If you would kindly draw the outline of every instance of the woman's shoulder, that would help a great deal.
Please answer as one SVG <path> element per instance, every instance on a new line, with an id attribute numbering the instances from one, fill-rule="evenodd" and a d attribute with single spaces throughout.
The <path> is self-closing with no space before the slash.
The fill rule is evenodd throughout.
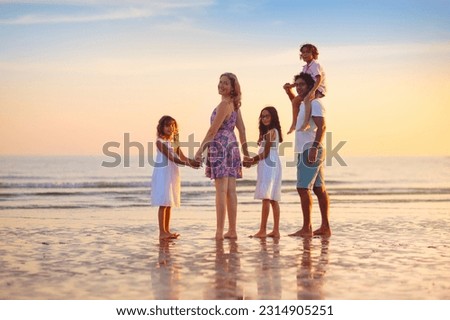
<path id="1" fill-rule="evenodd" d="M 221 101 L 215 110 L 217 116 L 218 115 L 220 114 L 223 118 L 227 120 L 232 116 L 234 111 L 233 104 L 226 101 Z"/>
<path id="2" fill-rule="evenodd" d="M 233 103 L 229 101 L 223 100 L 222 100 L 215 109 L 218 113 L 220 111 L 227 112 L 231 109 L 233 109 L 234 111 L 233 104 Z"/>

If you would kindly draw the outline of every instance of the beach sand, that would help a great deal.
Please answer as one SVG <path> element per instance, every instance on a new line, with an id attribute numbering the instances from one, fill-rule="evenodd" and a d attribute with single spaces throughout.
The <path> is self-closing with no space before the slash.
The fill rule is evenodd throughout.
<path id="1" fill-rule="evenodd" d="M 195 299 L 429 299 L 450 299 L 450 256 L 448 208 L 440 207 L 438 203 L 418 202 L 413 206 L 387 203 L 354 206 L 344 203 L 331 209 L 332 237 L 307 239 L 287 237 L 287 234 L 297 230 L 301 222 L 298 206 L 281 206 L 281 238 L 260 240 L 247 237 L 257 231 L 260 217 L 259 202 L 252 204 L 239 206 L 238 223 L 238 241 L 227 240 L 216 242 L 213 238 L 215 227 L 214 207 L 202 208 L 197 213 L 193 209 L 173 208 L 171 228 L 182 235 L 179 239 L 166 242 L 158 240 L 156 208 L 147 207 L 110 210 L 2 210 L 0 217 L 0 299 Z M 316 203 L 313 214 L 314 228 L 321 222 Z"/>

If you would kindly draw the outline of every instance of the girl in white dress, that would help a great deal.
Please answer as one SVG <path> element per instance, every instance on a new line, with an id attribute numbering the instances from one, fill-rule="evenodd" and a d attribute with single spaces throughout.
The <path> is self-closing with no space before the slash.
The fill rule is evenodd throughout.
<path id="1" fill-rule="evenodd" d="M 151 202 L 153 206 L 159 206 L 158 214 L 159 228 L 159 239 L 171 239 L 176 238 L 180 235 L 176 233 L 171 233 L 169 228 L 171 211 L 171 206 L 180 207 L 180 185 L 181 185 L 178 165 L 186 165 L 195 168 L 199 167 L 200 163 L 186 157 L 182 152 L 178 145 L 178 127 L 175 119 L 169 116 L 163 116 L 159 121 L 157 128 L 157 139 L 156 143 L 157 151 L 156 159 L 152 176 L 151 189 Z"/>
<path id="2" fill-rule="evenodd" d="M 281 196 L 281 190 L 282 172 L 281 163 L 278 152 L 279 143 L 283 141 L 282 137 L 281 128 L 277 111 L 274 107 L 270 106 L 262 109 L 259 119 L 259 127 L 261 147 L 257 155 L 252 158 L 246 158 L 244 162 L 254 164 L 258 163 L 257 172 L 257 181 L 254 199 L 262 199 L 262 204 L 261 223 L 259 231 L 253 236 L 258 238 L 269 237 L 280 238 L 279 227 L 280 212 L 279 203 Z M 272 208 L 274 219 L 273 231 L 266 235 L 267 222 L 271 206 Z"/>

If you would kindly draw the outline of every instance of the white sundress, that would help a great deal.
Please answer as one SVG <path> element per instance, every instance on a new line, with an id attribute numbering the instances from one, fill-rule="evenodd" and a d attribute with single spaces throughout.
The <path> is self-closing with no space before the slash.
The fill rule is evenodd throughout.
<path id="1" fill-rule="evenodd" d="M 279 143 L 279 134 L 277 129 L 274 129 L 276 134 L 274 145 L 270 149 L 269 155 L 264 159 L 260 161 L 257 166 L 257 181 L 254 199 L 267 199 L 271 200 L 280 201 L 281 197 L 281 193 L 282 171 L 281 163 L 278 151 Z M 265 141 L 263 141 L 259 151 L 259 153 L 263 153 Z"/>
<path id="2" fill-rule="evenodd" d="M 181 181 L 178 166 L 167 158 L 157 147 L 156 149 L 156 160 L 153 171 L 151 185 L 151 202 L 152 206 L 171 206 L 180 207 L 180 193 Z M 168 150 L 176 157 L 178 157 L 175 152 L 172 144 L 168 141 L 158 138 L 159 141 L 167 145 Z"/>

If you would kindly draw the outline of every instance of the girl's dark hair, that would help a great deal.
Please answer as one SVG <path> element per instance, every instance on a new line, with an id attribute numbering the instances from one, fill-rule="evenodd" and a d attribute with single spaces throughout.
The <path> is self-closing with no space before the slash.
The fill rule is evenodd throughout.
<path id="1" fill-rule="evenodd" d="M 307 73 L 301 72 L 301 73 L 297 75 L 294 77 L 294 81 L 297 81 L 299 78 L 305 81 L 306 85 L 307 83 L 308 91 L 309 91 L 314 87 L 315 83 L 315 81 L 311 75 Z"/>
<path id="2" fill-rule="evenodd" d="M 159 120 L 157 128 L 157 136 L 161 138 L 162 137 L 164 137 L 164 126 L 168 123 L 172 121 L 173 121 L 175 125 L 174 136 L 178 134 L 178 126 L 176 120 L 170 116 L 166 115 L 165 115 Z"/>
<path id="3" fill-rule="evenodd" d="M 304 49 L 310 50 L 312 54 L 314 60 L 317 60 L 318 58 L 319 52 L 316 46 L 315 46 L 311 44 L 303 44 L 300 49 L 301 52 Z"/>
<path id="4" fill-rule="evenodd" d="M 266 106 L 268 107 L 263 108 L 260 113 L 259 124 L 259 132 L 260 136 L 259 140 L 262 141 L 263 136 L 270 130 L 274 128 L 278 130 L 279 136 L 279 142 L 283 142 L 281 127 L 277 111 L 275 107 L 271 106 Z M 262 122 L 261 115 L 262 117 L 262 112 L 265 111 L 265 110 L 269 112 L 271 116 L 271 121 L 269 125 L 265 126 Z"/>

